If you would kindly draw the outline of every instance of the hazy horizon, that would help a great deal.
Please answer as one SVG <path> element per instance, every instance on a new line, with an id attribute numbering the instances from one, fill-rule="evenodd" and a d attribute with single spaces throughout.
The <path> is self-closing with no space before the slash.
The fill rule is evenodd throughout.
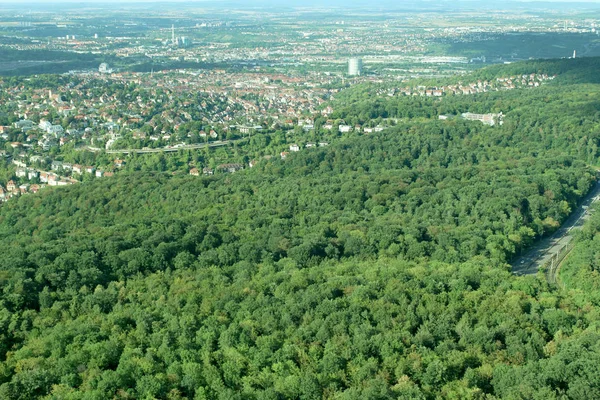
<path id="1" fill-rule="evenodd" d="M 372 1 L 366 0 L 289 0 L 284 1 L 278 0 L 195 0 L 191 1 L 187 0 L 128 0 L 124 1 L 116 0 L 90 0 L 86 1 L 76 0 L 36 0 L 32 1 L 12 0 L 1 0 L 0 5 L 5 4 L 9 4 L 30 5 L 41 4 L 45 5 L 50 4 L 73 4 L 81 6 L 92 5 L 105 5 L 143 3 L 184 3 L 190 5 L 195 3 L 224 4 L 237 4 L 250 7 L 263 5 L 300 6 L 357 6 L 372 5 Z M 600 6 L 600 2 L 596 0 L 511 0 L 507 1 L 497 0 L 444 0 L 440 1 L 426 0 L 419 0 L 405 1 L 400 3 L 392 0 L 383 0 L 373 7 L 389 6 L 402 7 L 407 5 L 414 6 L 422 5 L 426 6 L 437 5 L 459 5 L 463 4 L 496 5 L 519 4 L 519 5 L 534 4 L 538 5 L 546 3 L 553 4 L 564 4 L 575 5 L 579 4 L 587 6 L 592 5 L 596 5 Z"/>

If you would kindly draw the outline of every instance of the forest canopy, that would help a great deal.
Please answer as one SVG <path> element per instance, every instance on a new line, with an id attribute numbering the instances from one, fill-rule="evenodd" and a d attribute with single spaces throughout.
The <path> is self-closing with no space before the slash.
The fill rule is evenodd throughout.
<path id="1" fill-rule="evenodd" d="M 595 183 L 600 135 L 599 86 L 592 80 L 579 79 L 598 63 L 597 58 L 566 65 L 561 61 L 495 67 L 475 74 L 503 76 L 534 68 L 559 74 L 555 81 L 543 87 L 439 99 L 403 97 L 369 99 L 370 85 L 349 90 L 338 97 L 335 118 L 362 123 L 395 117 L 394 126 L 380 133 L 348 136 L 324 148 L 313 148 L 279 159 L 260 160 L 255 167 L 235 173 L 200 177 L 137 171 L 21 197 L 0 207 L 0 371 L 0 399 L 94 399 L 119 398 L 204 399 L 354 399 L 513 398 L 518 399 L 599 398 L 600 333 L 597 297 L 556 289 L 537 277 L 513 277 L 507 263 L 538 239 L 555 231 Z M 467 112 L 504 113 L 504 125 L 494 127 L 456 117 L 440 121 L 437 115 Z M 595 224 L 590 226 L 583 240 L 596 241 Z"/>

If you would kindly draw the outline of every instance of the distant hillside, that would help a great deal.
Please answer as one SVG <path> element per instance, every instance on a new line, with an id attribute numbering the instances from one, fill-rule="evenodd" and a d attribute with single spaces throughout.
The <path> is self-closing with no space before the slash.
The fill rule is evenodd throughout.
<path id="1" fill-rule="evenodd" d="M 545 73 L 551 75 L 558 75 L 559 81 L 567 84 L 574 83 L 600 83 L 600 57 L 582 57 L 573 59 L 569 58 L 553 60 L 534 60 L 504 65 L 497 65 L 485 68 L 474 72 L 473 77 L 492 78 L 510 75 L 537 73 Z"/>

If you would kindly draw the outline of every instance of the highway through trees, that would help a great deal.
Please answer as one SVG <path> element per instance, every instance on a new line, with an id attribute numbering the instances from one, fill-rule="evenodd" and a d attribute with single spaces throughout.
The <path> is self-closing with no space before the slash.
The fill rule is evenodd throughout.
<path id="1" fill-rule="evenodd" d="M 569 248 L 568 246 L 573 238 L 574 231 L 580 229 L 589 217 L 591 210 L 590 206 L 600 198 L 600 182 L 597 182 L 584 199 L 579 206 L 552 236 L 540 240 L 530 249 L 524 254 L 513 261 L 512 266 L 512 272 L 516 275 L 533 275 L 537 273 L 539 269 L 550 262 L 553 257 L 558 258 L 559 253 Z"/>

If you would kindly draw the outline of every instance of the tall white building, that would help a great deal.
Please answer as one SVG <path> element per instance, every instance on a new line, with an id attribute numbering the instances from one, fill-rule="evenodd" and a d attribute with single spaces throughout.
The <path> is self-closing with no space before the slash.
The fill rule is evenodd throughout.
<path id="1" fill-rule="evenodd" d="M 106 63 L 101 63 L 99 67 L 99 72 L 102 73 L 111 73 L 112 71 L 113 70 L 109 69 L 109 65 Z"/>
<path id="2" fill-rule="evenodd" d="M 358 58 L 349 58 L 348 61 L 348 75 L 353 76 L 360 76 L 362 71 L 362 59 Z"/>

